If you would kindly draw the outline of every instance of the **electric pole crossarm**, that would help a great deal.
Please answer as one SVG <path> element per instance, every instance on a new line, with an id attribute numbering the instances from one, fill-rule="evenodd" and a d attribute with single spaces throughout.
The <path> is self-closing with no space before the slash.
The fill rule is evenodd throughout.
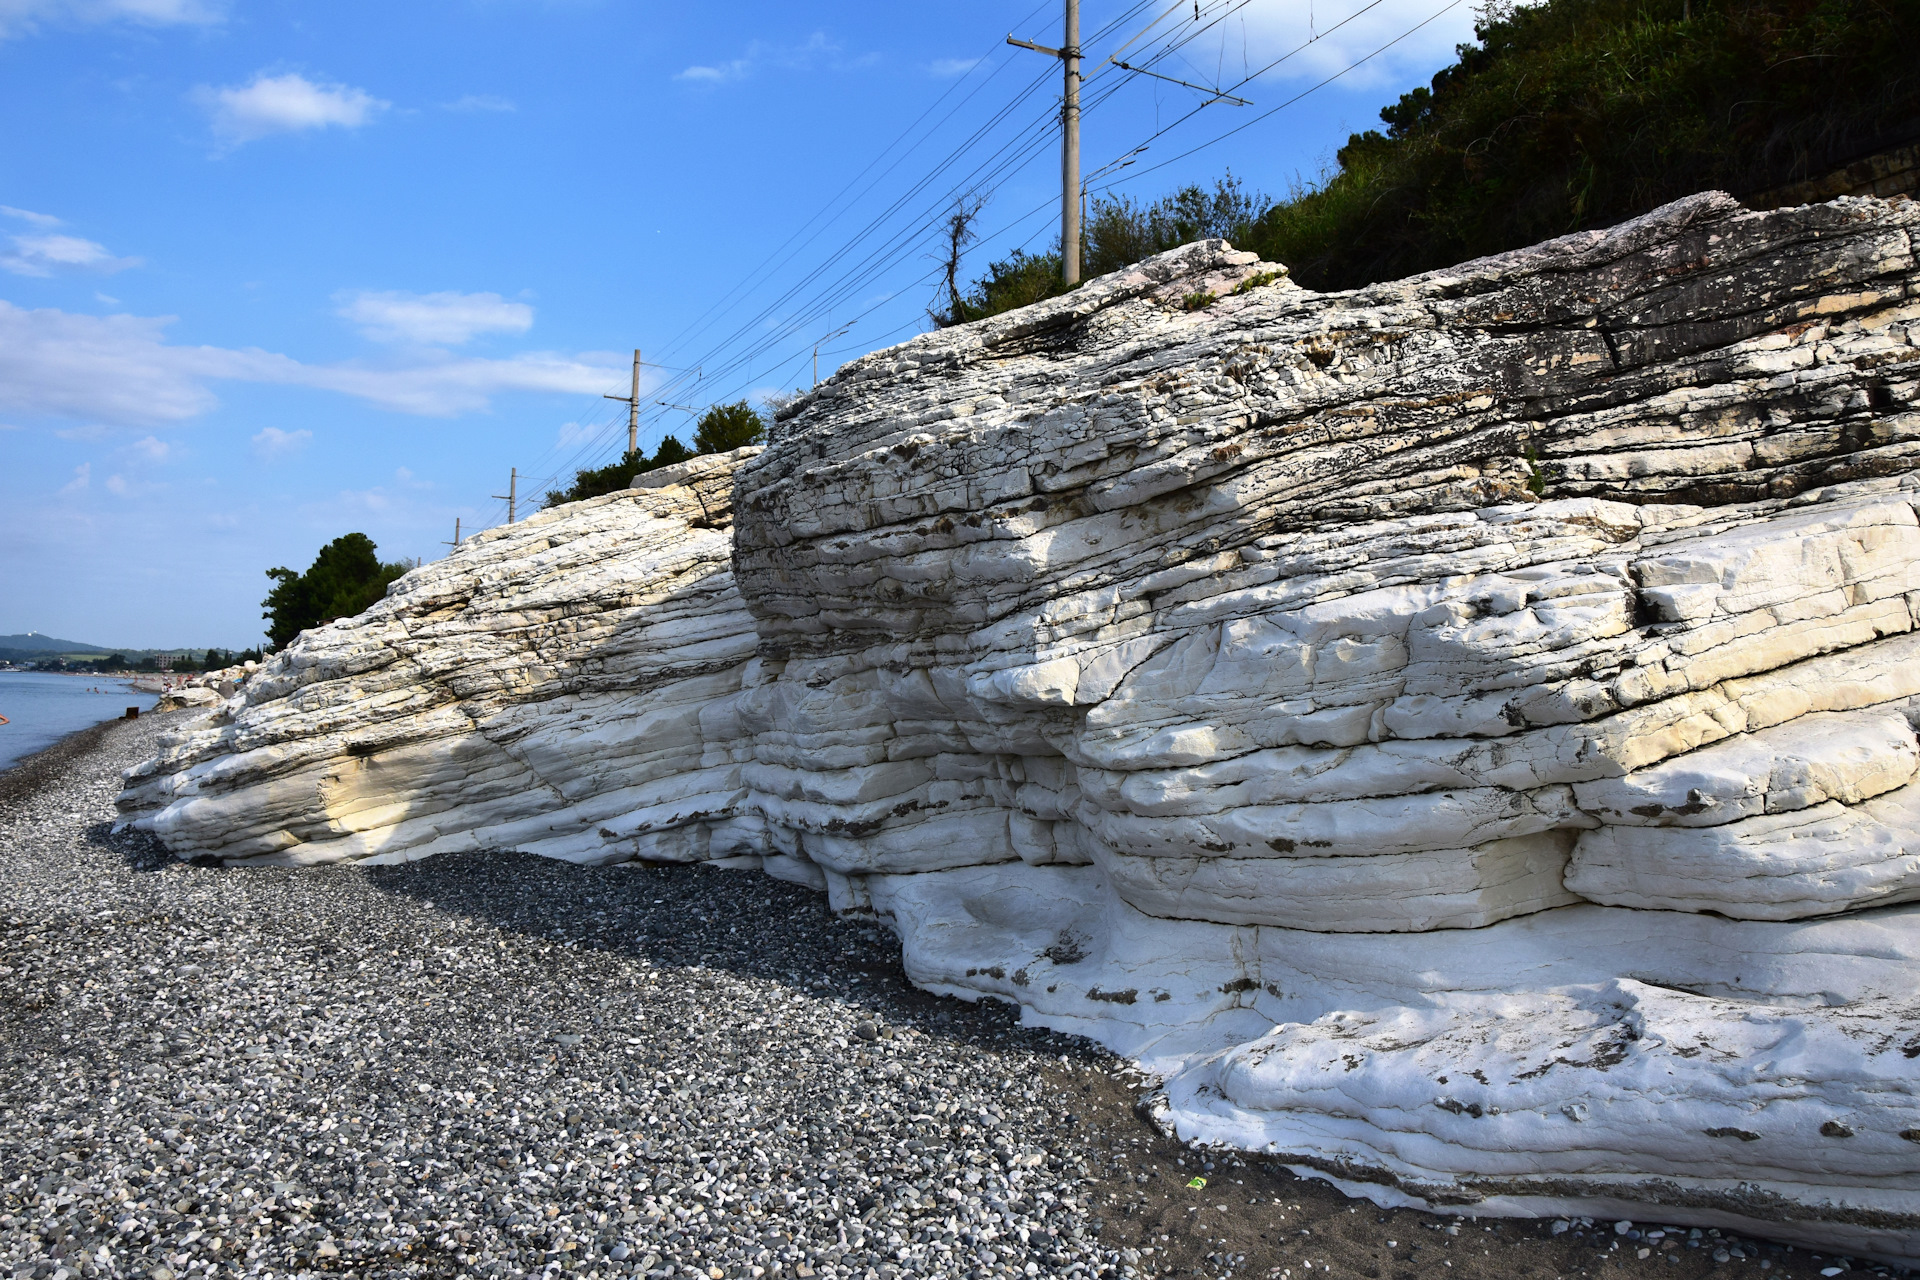
<path id="1" fill-rule="evenodd" d="M 603 398 L 625 403 L 629 406 L 629 427 L 627 451 L 630 455 L 637 450 L 637 423 L 640 401 L 639 382 L 642 363 L 640 350 L 635 348 L 632 369 L 631 395 L 623 397 L 603 393 Z"/>
<path id="2" fill-rule="evenodd" d="M 1066 55 L 1062 50 L 1015 38 L 1010 33 L 1007 37 L 1007 44 L 1020 47 L 1058 58 Z"/>
<path id="3" fill-rule="evenodd" d="M 517 507 L 517 467 L 510 470 L 510 478 L 509 495 L 490 495 L 498 500 L 505 500 L 508 504 L 508 524 L 516 523 Z"/>
<path id="4" fill-rule="evenodd" d="M 1197 91 L 1211 95 L 1210 100 L 1225 100 L 1237 105 L 1248 106 L 1252 105 L 1250 101 L 1204 86 L 1195 84 L 1143 68 L 1135 67 L 1123 61 L 1110 59 L 1112 65 L 1133 74 L 1153 77 Z"/>

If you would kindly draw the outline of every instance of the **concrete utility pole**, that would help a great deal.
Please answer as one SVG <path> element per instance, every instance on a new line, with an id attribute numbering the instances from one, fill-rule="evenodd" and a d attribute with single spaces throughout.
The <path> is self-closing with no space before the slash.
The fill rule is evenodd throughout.
<path id="1" fill-rule="evenodd" d="M 450 542 L 443 542 L 443 545 L 448 545 L 453 548 L 457 549 L 460 544 L 462 539 L 461 532 L 461 517 L 456 517 L 454 537 Z"/>
<path id="2" fill-rule="evenodd" d="M 631 454 L 637 450 L 637 422 L 640 399 L 639 389 L 641 364 L 641 350 L 635 349 L 633 358 L 631 392 L 629 397 L 606 395 L 602 397 L 629 404 L 629 430 L 627 452 Z"/>
<path id="3" fill-rule="evenodd" d="M 1065 0 L 1063 47 L 1055 49 L 1007 36 L 1007 43 L 1059 58 L 1064 68 L 1061 235 L 1062 281 L 1070 287 L 1080 283 L 1081 212 L 1080 193 L 1080 115 L 1081 51 L 1079 41 L 1079 0 Z"/>
<path id="4" fill-rule="evenodd" d="M 508 504 L 508 524 L 516 523 L 517 491 L 517 467 L 510 471 L 509 495 L 491 495 L 497 500 L 505 500 Z"/>

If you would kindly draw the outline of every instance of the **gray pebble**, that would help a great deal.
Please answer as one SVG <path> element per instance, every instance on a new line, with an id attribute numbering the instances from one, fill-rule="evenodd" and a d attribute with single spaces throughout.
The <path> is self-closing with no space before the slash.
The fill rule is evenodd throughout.
<path id="1" fill-rule="evenodd" d="M 1083 1175 L 1095 1144 L 1045 1078 L 1063 1062 L 1118 1064 L 1080 1041 L 1017 1028 L 1007 1008 L 933 999 L 905 982 L 891 938 L 868 922 L 833 919 L 819 895 L 769 879 L 689 867 L 587 869 L 517 854 L 450 855 L 400 867 L 234 870 L 180 865 L 140 833 L 109 834 L 118 777 L 192 712 L 128 721 L 40 790 L 0 800 L 0 994 L 0 1274 L 175 1277 L 320 1275 L 525 1277 L 558 1268 L 607 1276 L 887 1277 L 891 1275 L 1119 1275 L 1120 1253 L 1100 1247 Z"/>

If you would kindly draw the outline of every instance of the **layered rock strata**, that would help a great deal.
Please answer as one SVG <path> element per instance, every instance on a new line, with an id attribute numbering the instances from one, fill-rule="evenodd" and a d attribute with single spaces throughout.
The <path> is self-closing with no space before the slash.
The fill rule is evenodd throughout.
<path id="1" fill-rule="evenodd" d="M 122 805 L 183 856 L 285 861 L 417 857 L 452 848 L 521 848 L 579 860 L 722 859 L 824 887 L 839 910 L 876 912 L 900 933 L 910 975 L 933 990 L 1014 1000 L 1034 1022 L 1091 1035 L 1165 1073 L 1157 1114 L 1182 1135 L 1264 1149 L 1379 1200 L 1490 1213 L 1582 1212 L 1724 1225 L 1891 1258 L 1920 1258 L 1920 906 L 1920 629 L 1920 319 L 1914 204 L 1859 199 L 1756 215 L 1708 194 L 1618 227 L 1351 294 L 1315 295 L 1220 241 L 1187 246 L 1040 306 L 921 338 L 852 363 L 786 414 L 769 449 L 491 532 L 405 579 L 366 616 L 311 632 L 131 779 Z"/>

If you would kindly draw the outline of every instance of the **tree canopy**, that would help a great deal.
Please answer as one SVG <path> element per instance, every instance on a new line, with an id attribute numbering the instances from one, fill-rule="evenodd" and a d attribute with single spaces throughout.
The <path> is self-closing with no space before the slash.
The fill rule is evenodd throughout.
<path id="1" fill-rule="evenodd" d="M 721 453 L 759 443 L 765 438 L 766 426 L 763 416 L 744 401 L 710 407 L 697 423 L 695 438 L 695 453 L 701 455 Z"/>
<path id="2" fill-rule="evenodd" d="M 263 617 L 269 621 L 268 636 L 273 648 L 284 648 L 302 631 L 339 618 L 355 616 L 383 597 L 390 584 L 416 565 L 405 561 L 383 563 L 378 560 L 376 544 L 365 533 L 353 532 L 338 538 L 322 548 L 307 571 L 302 574 L 281 566 L 265 571 L 276 584 L 263 602 Z"/>

